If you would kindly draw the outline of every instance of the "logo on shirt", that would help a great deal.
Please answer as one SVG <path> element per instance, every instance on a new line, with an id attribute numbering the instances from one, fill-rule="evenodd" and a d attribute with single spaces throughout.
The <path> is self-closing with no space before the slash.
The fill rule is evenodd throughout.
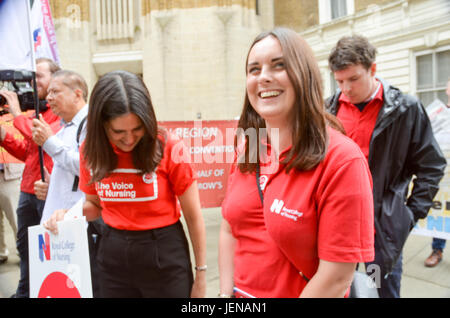
<path id="1" fill-rule="evenodd" d="M 156 179 L 156 175 L 153 171 L 152 173 L 145 173 L 143 176 L 143 182 L 147 184 L 149 184 L 155 181 Z"/>
<path id="2" fill-rule="evenodd" d="M 268 177 L 266 175 L 262 175 L 259 177 L 259 181 L 261 190 L 264 190 L 266 185 L 268 181 Z"/>
<path id="3" fill-rule="evenodd" d="M 291 220 L 296 221 L 301 217 L 303 216 L 303 213 L 298 211 L 294 209 L 290 209 L 286 207 L 284 201 L 275 198 L 270 208 L 271 212 L 276 214 L 287 218 Z"/>
<path id="4" fill-rule="evenodd" d="M 143 182 L 150 185 L 142 187 L 139 174 L 142 172 L 136 169 L 116 169 L 112 171 L 115 174 L 131 174 L 133 180 L 126 181 L 99 181 L 96 185 L 96 190 L 98 195 L 102 201 L 127 202 L 137 202 L 152 201 L 158 199 L 158 187 L 157 174 L 155 173 L 144 174 L 142 177 Z M 119 180 L 120 177 L 115 177 Z"/>

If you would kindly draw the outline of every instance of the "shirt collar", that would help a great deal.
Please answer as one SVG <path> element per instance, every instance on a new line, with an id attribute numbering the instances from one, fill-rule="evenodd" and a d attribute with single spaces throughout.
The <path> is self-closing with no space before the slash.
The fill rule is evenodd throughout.
<path id="1" fill-rule="evenodd" d="M 268 142 L 267 137 L 265 138 L 261 138 L 261 145 L 267 147 L 267 154 L 270 158 L 272 151 L 272 145 Z M 288 152 L 292 149 L 292 145 L 289 146 L 281 151 L 280 152 L 278 156 L 278 158 L 280 161 L 287 156 Z"/>
<path id="2" fill-rule="evenodd" d="M 62 123 L 68 126 L 73 125 L 71 124 L 79 125 L 83 119 L 84 118 L 87 116 L 88 110 L 88 106 L 86 103 L 86 105 L 82 107 L 72 119 L 71 121 L 66 123 L 63 119 L 61 119 Z"/>

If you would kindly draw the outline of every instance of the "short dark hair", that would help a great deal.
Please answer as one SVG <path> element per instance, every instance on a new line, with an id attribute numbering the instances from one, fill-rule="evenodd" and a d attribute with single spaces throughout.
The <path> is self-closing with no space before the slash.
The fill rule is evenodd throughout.
<path id="1" fill-rule="evenodd" d="M 111 120 L 130 113 L 134 114 L 141 120 L 145 130 L 145 134 L 133 150 L 132 155 L 134 167 L 143 173 L 149 173 L 155 171 L 163 155 L 164 143 L 159 137 L 163 135 L 163 131 L 159 129 L 149 92 L 143 81 L 137 75 L 124 71 L 113 71 L 102 76 L 94 86 L 89 102 L 89 110 L 87 120 L 87 131 L 83 153 L 87 166 L 92 172 L 90 183 L 100 181 L 112 172 L 117 166 L 118 159 L 112 148 L 105 130 L 105 124 Z"/>
<path id="2" fill-rule="evenodd" d="M 42 63 L 46 62 L 48 66 L 51 73 L 52 74 L 56 73 L 58 71 L 62 69 L 51 59 L 49 58 L 37 58 L 36 60 L 36 64 Z"/>
<path id="3" fill-rule="evenodd" d="M 369 69 L 375 61 L 377 50 L 364 36 L 358 35 L 353 35 L 351 36 L 346 36 L 341 38 L 331 52 L 328 59 L 329 67 L 333 72 L 345 69 L 349 66 L 354 65 L 361 64 L 367 69 Z"/>

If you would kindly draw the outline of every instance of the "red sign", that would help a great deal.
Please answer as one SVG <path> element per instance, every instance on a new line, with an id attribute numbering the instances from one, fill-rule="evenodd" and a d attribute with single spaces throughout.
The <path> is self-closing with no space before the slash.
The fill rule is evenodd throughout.
<path id="1" fill-rule="evenodd" d="M 53 272 L 47 276 L 43 282 L 39 291 L 38 298 L 81 298 L 80 293 L 71 279 L 65 274 L 61 272 Z"/>
<path id="2" fill-rule="evenodd" d="M 225 195 L 229 172 L 234 159 L 234 138 L 237 125 L 237 120 L 224 120 L 222 121 L 168 121 L 158 123 L 163 127 L 167 128 L 172 134 L 178 137 L 183 141 L 187 148 L 192 165 L 197 174 L 197 180 L 202 208 L 216 207 L 220 207 Z"/>

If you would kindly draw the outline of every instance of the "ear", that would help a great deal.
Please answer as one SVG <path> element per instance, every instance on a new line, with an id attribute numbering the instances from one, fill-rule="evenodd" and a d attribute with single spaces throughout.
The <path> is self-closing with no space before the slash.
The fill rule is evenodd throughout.
<path id="1" fill-rule="evenodd" d="M 377 67 L 376 63 L 375 62 L 373 63 L 372 64 L 370 68 L 370 71 L 372 76 L 375 76 Z"/>
<path id="2" fill-rule="evenodd" d="M 83 93 L 81 89 L 75 89 L 74 92 L 76 94 L 77 98 L 84 100 L 83 95 Z"/>

